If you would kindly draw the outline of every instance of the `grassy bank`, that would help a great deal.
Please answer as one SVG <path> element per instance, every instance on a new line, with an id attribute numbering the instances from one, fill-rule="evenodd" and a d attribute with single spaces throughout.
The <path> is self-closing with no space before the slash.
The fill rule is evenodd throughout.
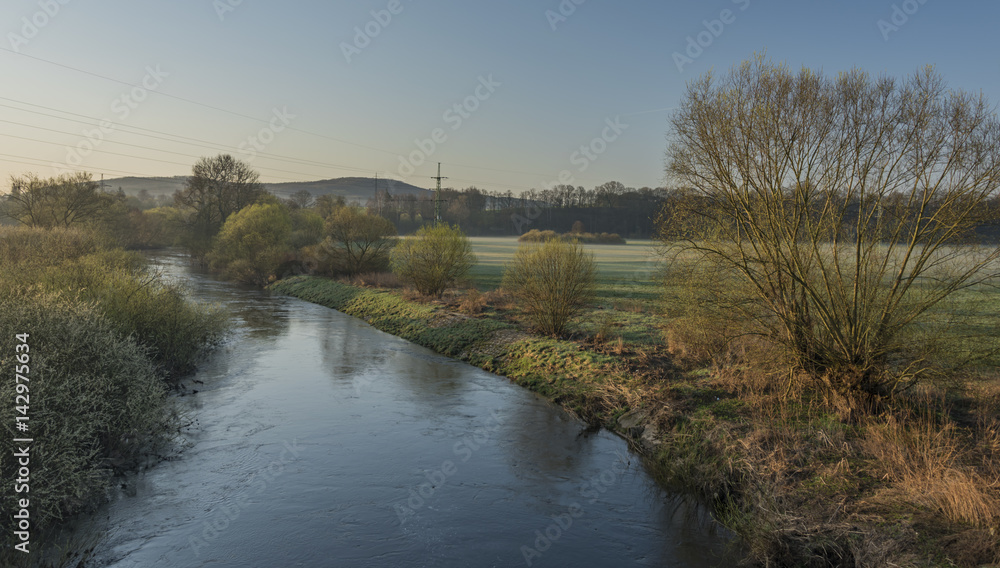
<path id="1" fill-rule="evenodd" d="M 0 366 L 6 379 L 0 383 L 0 421 L 5 435 L 0 440 L 0 461 L 4 482 L 0 487 L 4 535 L 0 542 L 0 566 L 44 566 L 69 562 L 72 557 L 48 558 L 59 524 L 105 498 L 116 474 L 139 466 L 157 453 L 177 429 L 176 419 L 167 403 L 168 378 L 192 369 L 201 353 L 223 335 L 226 323 L 222 313 L 191 303 L 181 287 L 163 282 L 138 255 L 110 247 L 98 234 L 79 231 L 1 228 L 0 239 Z M 13 549 L 24 540 L 13 534 L 13 514 L 26 510 L 30 555 Z M 15 477 L 29 480 L 14 484 Z M 15 443 L 14 438 L 33 441 Z"/>
<path id="2" fill-rule="evenodd" d="M 951 381 L 948 387 L 918 389 L 878 415 L 857 416 L 837 401 L 794 385 L 778 370 L 684 358 L 677 338 L 669 346 L 669 320 L 659 309 L 654 285 L 629 276 L 649 270 L 648 248 L 616 247 L 601 264 L 604 293 L 569 339 L 542 338 L 523 332 L 517 307 L 490 286 L 494 272 L 498 277 L 509 241 L 473 239 L 481 263 L 473 277 L 485 291 L 470 311 L 468 297 L 457 296 L 436 302 L 418 301 L 397 290 L 362 288 L 315 277 L 295 277 L 274 284 L 272 290 L 318 303 L 363 319 L 378 328 L 507 377 L 559 403 L 585 419 L 620 433 L 648 458 L 651 469 L 667 487 L 696 497 L 713 508 L 718 519 L 740 536 L 749 563 L 776 566 L 979 566 L 1000 561 L 1000 420 L 1000 387 L 990 368 Z"/>

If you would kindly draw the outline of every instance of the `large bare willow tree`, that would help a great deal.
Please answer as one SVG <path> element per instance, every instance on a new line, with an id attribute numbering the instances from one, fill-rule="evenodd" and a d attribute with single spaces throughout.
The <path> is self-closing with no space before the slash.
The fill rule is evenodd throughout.
<path id="1" fill-rule="evenodd" d="M 745 301 L 732 303 L 744 312 L 748 332 L 760 334 L 790 355 L 800 376 L 811 377 L 842 393 L 885 394 L 910 384 L 931 366 L 920 340 L 928 315 L 956 292 L 973 287 L 996 275 L 997 246 L 978 243 L 975 229 L 990 220 L 1000 177 L 1000 125 L 986 98 L 949 89 L 930 67 L 903 80 L 872 76 L 858 69 L 831 77 L 804 68 L 796 73 L 759 55 L 718 78 L 709 73 L 689 85 L 681 106 L 672 118 L 672 138 L 667 154 L 667 171 L 684 197 L 661 217 L 661 238 L 695 256 L 696 262 L 722 270 L 737 282 Z"/>

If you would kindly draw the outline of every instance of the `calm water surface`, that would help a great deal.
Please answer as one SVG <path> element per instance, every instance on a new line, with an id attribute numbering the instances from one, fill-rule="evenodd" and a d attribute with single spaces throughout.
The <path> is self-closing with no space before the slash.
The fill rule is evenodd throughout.
<path id="1" fill-rule="evenodd" d="M 704 516 L 691 513 L 656 487 L 621 440 L 607 432 L 587 433 L 585 425 L 548 402 L 502 378 L 383 333 L 334 310 L 217 281 L 187 265 L 182 256 L 162 255 L 155 260 L 167 273 L 188 283 L 197 299 L 227 306 L 238 324 L 235 336 L 184 382 L 199 393 L 175 398 L 182 415 L 190 423 L 177 456 L 129 479 L 120 495 L 95 515 L 95 525 L 108 533 L 93 565 L 121 567 L 263 567 L 572 566 L 591 567 L 652 566 L 697 567 L 728 565 L 718 555 L 725 547 Z"/>

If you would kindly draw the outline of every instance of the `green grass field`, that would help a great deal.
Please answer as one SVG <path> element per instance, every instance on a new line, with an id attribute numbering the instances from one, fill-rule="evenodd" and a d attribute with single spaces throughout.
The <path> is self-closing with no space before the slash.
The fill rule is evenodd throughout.
<path id="1" fill-rule="evenodd" d="M 661 329 L 669 321 L 661 314 L 664 285 L 662 274 L 665 264 L 654 240 L 632 240 L 626 245 L 584 245 L 585 250 L 594 254 L 598 269 L 596 307 L 584 315 L 578 328 L 581 332 L 592 333 L 602 326 L 615 337 L 621 337 L 625 342 L 648 344 L 662 341 Z M 952 343 L 950 350 L 955 355 L 964 356 L 971 345 L 985 341 L 1000 344 L 1000 290 L 991 286 L 977 286 L 959 292 L 932 309 L 925 321 L 932 326 L 948 325 L 947 335 Z M 520 244 L 515 237 L 473 237 L 469 239 L 479 262 L 469 274 L 470 284 L 482 292 L 500 287 L 504 265 L 511 261 Z M 1000 364 L 1000 353 L 994 353 L 983 362 L 987 365 Z"/>
<path id="2" fill-rule="evenodd" d="M 659 297 L 660 293 L 657 275 L 662 266 L 661 259 L 656 250 L 654 241 L 636 241 L 623 245 L 584 245 L 585 250 L 594 254 L 599 273 L 597 285 L 598 302 L 607 305 L 621 299 L 653 300 Z M 520 243 L 515 238 L 471 237 L 471 242 L 479 263 L 471 271 L 470 278 L 477 289 L 485 291 L 499 287 L 504 267 L 513 257 Z"/>
<path id="3" fill-rule="evenodd" d="M 659 275 L 663 265 L 654 241 L 642 241 L 634 240 L 625 245 L 584 245 L 585 250 L 593 253 L 598 269 L 596 306 L 579 318 L 578 331 L 589 335 L 600 331 L 612 338 L 620 338 L 629 345 L 653 344 L 662 342 L 662 327 L 665 321 L 658 313 L 658 300 L 664 292 Z M 520 243 L 514 238 L 471 237 L 471 242 L 478 261 L 469 276 L 472 284 L 481 291 L 493 290 L 500 286 L 505 264 L 511 261 Z"/>

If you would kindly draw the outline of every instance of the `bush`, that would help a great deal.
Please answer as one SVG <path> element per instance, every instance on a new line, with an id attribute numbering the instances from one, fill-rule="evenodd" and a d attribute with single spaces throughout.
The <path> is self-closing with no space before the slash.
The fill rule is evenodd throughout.
<path id="1" fill-rule="evenodd" d="M 287 260 L 292 252 L 289 243 L 292 227 L 290 215 L 284 206 L 277 204 L 253 204 L 228 217 L 214 242 L 212 249 L 207 257 L 212 268 L 221 272 L 226 278 L 261 287 L 273 280 L 280 265 Z"/>
<path id="2" fill-rule="evenodd" d="M 37 266 L 56 265 L 63 261 L 73 259 L 105 249 L 108 243 L 103 237 L 91 231 L 75 228 L 69 229 L 59 228 L 48 230 L 24 227 L 5 227 L 0 230 L 0 265 L 6 267 L 9 273 L 13 273 L 13 267 L 18 265 L 18 270 L 27 269 L 28 265 Z"/>
<path id="3" fill-rule="evenodd" d="M 181 285 L 166 283 L 148 269 L 143 256 L 118 249 L 107 249 L 95 234 L 77 230 L 49 230 L 22 228 L 0 229 L 0 262 L 6 269 L 0 273 L 0 297 L 27 293 L 27 282 L 38 292 L 61 293 L 68 300 L 90 303 L 123 335 L 132 336 L 148 350 L 149 356 L 171 374 L 190 371 L 205 348 L 217 342 L 224 332 L 227 324 L 223 312 L 194 304 L 188 300 Z"/>
<path id="4" fill-rule="evenodd" d="M 475 315 L 481 313 L 487 304 L 485 296 L 476 289 L 472 287 L 462 299 L 459 306 L 459 310 L 463 313 L 471 315 Z"/>
<path id="5" fill-rule="evenodd" d="M 532 229 L 519 237 L 518 242 L 535 242 L 540 243 L 559 238 L 559 235 L 554 231 L 550 230 L 540 231 L 536 229 Z"/>
<path id="6" fill-rule="evenodd" d="M 529 320 L 538 331 L 550 335 L 564 334 L 567 324 L 594 298 L 596 269 L 592 254 L 585 253 L 581 245 L 553 239 L 540 245 L 519 247 L 511 264 L 506 267 L 503 277 L 502 287 L 510 293 L 525 311 Z"/>
<path id="7" fill-rule="evenodd" d="M 570 242 L 578 242 L 586 244 L 607 244 L 624 245 L 628 243 L 621 236 L 616 233 L 601 233 L 597 234 L 584 232 L 577 232 L 573 231 L 560 235 L 553 231 L 549 230 L 541 231 L 533 229 L 519 237 L 519 242 L 531 242 L 540 243 L 554 239 L 558 239 Z"/>
<path id="8" fill-rule="evenodd" d="M 160 248 L 172 246 L 181 241 L 181 232 L 184 227 L 184 212 L 174 207 L 159 207 L 143 211 L 135 211 L 130 214 L 132 232 L 129 247 L 142 249 L 149 248 Z"/>
<path id="9" fill-rule="evenodd" d="M 290 244 L 293 249 L 298 250 L 319 243 L 324 238 L 324 220 L 314 209 L 297 209 L 291 211 L 292 231 L 290 238 Z"/>
<path id="10" fill-rule="evenodd" d="M 13 375 L 16 334 L 29 334 L 29 384 L 31 455 L 31 513 L 34 527 L 42 527 L 77 511 L 102 494 L 109 475 L 132 464 L 164 434 L 170 421 L 165 404 L 165 387 L 158 371 L 139 344 L 115 329 L 96 309 L 53 295 L 12 294 L 0 300 L 0 367 L 12 375 L 0 383 L 0 398 L 11 403 L 0 406 L 0 420 L 5 425 L 0 447 L 0 471 L 16 472 L 13 446 L 15 417 L 15 381 Z M 8 512 L 15 496 L 13 483 L 3 483 L 0 495 Z"/>
<path id="11" fill-rule="evenodd" d="M 220 338 L 226 324 L 222 313 L 191 304 L 179 285 L 169 285 L 147 269 L 145 259 L 136 253 L 107 248 L 101 238 L 80 230 L 0 229 L 0 358 L 0 367 L 10 374 L 10 380 L 0 381 L 0 397 L 11 402 L 0 409 L 4 435 L 0 445 L 0 472 L 14 472 L 15 395 L 29 396 L 31 451 L 31 507 L 34 552 L 53 544 L 46 528 L 75 513 L 105 494 L 114 474 L 129 469 L 154 452 L 173 427 L 173 415 L 167 410 L 164 371 L 177 372 L 190 369 L 204 347 Z M 19 392 L 14 375 L 17 334 L 28 334 L 29 362 L 27 392 Z M 0 565 L 18 565 L 26 558 L 5 547 L 13 538 L 0 539 Z M 10 511 L 15 496 L 13 483 L 0 487 L 0 510 Z"/>
<path id="12" fill-rule="evenodd" d="M 504 288 L 499 288 L 497 289 L 488 291 L 481 296 L 486 306 L 488 306 L 496 310 L 509 310 L 515 307 L 514 301 Z"/>
<path id="13" fill-rule="evenodd" d="M 179 374 L 191 371 L 206 347 L 218 343 L 226 327 L 225 315 L 221 311 L 190 303 L 181 285 L 165 282 L 146 268 L 144 259 L 138 255 L 121 251 L 104 251 L 50 268 L 40 277 L 40 283 L 52 291 L 64 290 L 67 294 L 83 302 L 93 303 L 96 309 L 122 334 L 132 336 L 148 350 L 148 355 L 169 374 Z"/>
<path id="14" fill-rule="evenodd" d="M 446 288 L 464 276 L 475 263 L 476 259 L 468 239 L 458 227 L 443 224 L 432 227 L 424 227 L 417 231 L 415 237 L 403 240 L 392 253 L 393 271 L 404 281 L 414 286 L 423 295 L 440 297 Z"/>
<path id="15" fill-rule="evenodd" d="M 390 260 L 390 251 L 395 244 L 397 232 L 395 226 L 385 218 L 375 215 L 370 215 L 358 207 L 346 206 L 334 209 L 327 219 L 324 227 L 327 237 L 314 253 L 319 252 L 319 261 L 325 273 L 353 275 L 368 272 L 381 272 L 388 268 Z"/>

